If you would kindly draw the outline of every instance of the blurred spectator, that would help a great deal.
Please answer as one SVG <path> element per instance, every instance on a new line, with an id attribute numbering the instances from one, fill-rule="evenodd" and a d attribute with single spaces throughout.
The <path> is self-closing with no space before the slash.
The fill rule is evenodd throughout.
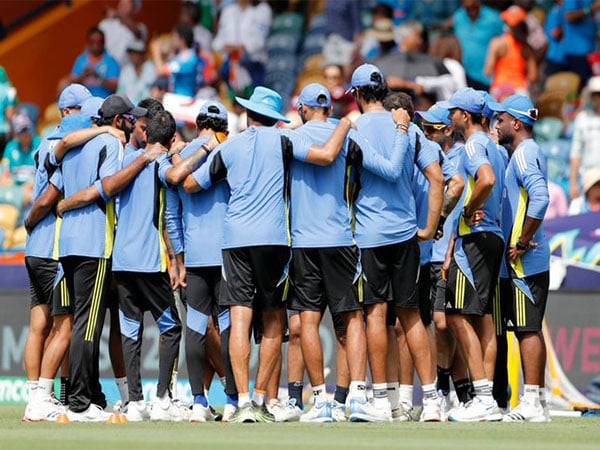
<path id="1" fill-rule="evenodd" d="M 505 10 L 501 15 L 508 28 L 504 34 L 493 39 L 489 46 L 485 69 L 485 75 L 494 79 L 490 91 L 493 96 L 499 100 L 503 99 L 499 92 L 505 92 L 510 95 L 516 93 L 527 94 L 529 84 L 537 79 L 537 63 L 532 50 L 527 42 L 528 30 L 526 20 L 527 12 L 519 6 L 514 5 Z"/>
<path id="2" fill-rule="evenodd" d="M 200 61 L 194 49 L 194 41 L 193 32 L 191 28 L 185 25 L 177 25 L 172 34 L 172 45 L 174 53 L 170 58 L 168 62 L 164 63 L 160 47 L 160 41 L 156 40 L 153 42 L 152 53 L 156 69 L 159 75 L 170 77 L 171 91 L 177 94 L 191 97 L 195 96 L 198 88 L 199 74 L 201 74 Z"/>
<path id="3" fill-rule="evenodd" d="M 392 13 L 391 17 L 393 20 L 393 25 L 397 26 L 401 24 L 412 16 L 412 13 L 415 6 L 415 0 L 377 0 L 377 5 L 384 5 L 389 7 Z M 417 0 L 422 1 L 424 0 Z"/>
<path id="4" fill-rule="evenodd" d="M 119 0 L 116 10 L 108 10 L 109 17 L 101 21 L 97 28 L 103 31 L 106 37 L 106 49 L 118 62 L 122 66 L 128 63 L 127 47 L 137 40 L 147 41 L 148 33 L 145 25 L 135 20 L 134 16 L 139 10 L 141 6 L 141 0 Z"/>
<path id="5" fill-rule="evenodd" d="M 179 23 L 187 26 L 193 29 L 194 39 L 196 45 L 203 51 L 210 51 L 212 48 L 212 42 L 213 38 L 212 34 L 208 29 L 201 25 L 201 11 L 198 4 L 192 1 L 184 1 L 182 4 L 181 10 L 179 18 Z"/>
<path id="6" fill-rule="evenodd" d="M 600 141 L 600 76 L 590 78 L 587 88 L 590 95 L 591 109 L 582 111 L 576 116 L 574 123 L 573 137 L 571 147 L 570 195 L 572 200 L 580 196 L 579 185 L 580 178 L 585 179 L 587 171 L 600 168 L 600 151 L 598 151 L 598 144 Z"/>
<path id="7" fill-rule="evenodd" d="M 41 139 L 35 133 L 34 125 L 27 116 L 21 114 L 15 116 L 12 122 L 12 126 L 14 133 L 14 138 L 6 145 L 5 157 L 7 168 L 11 178 L 17 186 L 33 182 L 35 171 L 35 151 L 39 145 Z"/>
<path id="8" fill-rule="evenodd" d="M 567 215 L 569 207 L 568 201 L 564 191 L 561 186 L 551 181 L 548 182 L 549 196 L 549 203 L 544 219 L 550 219 L 560 217 Z"/>
<path id="9" fill-rule="evenodd" d="M 123 67 L 120 74 L 118 88 L 118 93 L 126 95 L 135 105 L 144 98 L 148 97 L 151 86 L 156 79 L 156 72 L 154 64 L 150 61 L 146 59 L 146 47 L 144 42 L 138 40 L 131 43 L 127 49 L 129 60 L 128 64 Z"/>
<path id="10" fill-rule="evenodd" d="M 398 50 L 393 29 L 393 12 L 391 7 L 386 4 L 377 4 L 372 11 L 372 27 L 366 31 L 363 40 L 361 50 L 361 55 L 364 60 L 368 61 Z"/>
<path id="11" fill-rule="evenodd" d="M 71 82 L 82 84 L 88 88 L 93 96 L 105 98 L 116 92 L 120 70 L 118 62 L 105 50 L 105 37 L 103 32 L 99 28 L 93 27 L 87 32 L 87 49 L 76 60 L 72 69 L 71 78 Z"/>
<path id="12" fill-rule="evenodd" d="M 223 10 L 220 18 L 217 33 L 213 41 L 213 50 L 227 54 L 228 71 L 229 77 L 235 66 L 241 66 L 246 70 L 253 84 L 258 85 L 263 84 L 265 75 L 265 65 L 267 61 L 267 52 L 266 43 L 272 20 L 272 12 L 270 6 L 265 2 L 259 2 L 255 0 L 240 0 L 227 6 Z"/>
<path id="13" fill-rule="evenodd" d="M 596 167 L 585 174 L 583 178 L 583 189 L 584 195 L 576 198 L 572 201 L 568 211 L 569 215 L 573 215 L 582 214 L 590 212 L 600 212 L 600 167 Z"/>
<path id="14" fill-rule="evenodd" d="M 413 3 L 411 14 L 411 19 L 420 21 L 427 29 L 435 28 L 453 14 L 457 10 L 460 5 L 460 0 L 418 0 Z"/>
<path id="15" fill-rule="evenodd" d="M 325 85 L 328 89 L 330 93 L 332 101 L 332 117 L 337 118 L 342 118 L 350 113 L 358 110 L 358 106 L 357 106 L 353 96 L 347 92 L 347 86 L 344 80 L 343 68 L 338 65 L 326 65 L 323 70 L 323 74 L 325 81 Z"/>
<path id="16" fill-rule="evenodd" d="M 548 76 L 566 69 L 566 64 L 563 46 L 563 13 L 562 8 L 563 0 L 557 0 L 556 4 L 553 6 L 546 17 L 545 30 L 548 40 L 548 50 L 546 56 L 545 74 Z"/>
<path id="17" fill-rule="evenodd" d="M 361 2 L 350 0 L 327 1 L 325 12 L 327 39 L 323 49 L 325 60 L 328 64 L 336 64 L 344 66 L 351 64 L 354 54 L 355 46 L 360 39 L 362 28 L 361 16 L 362 8 Z"/>
<path id="18" fill-rule="evenodd" d="M 533 52 L 536 61 L 540 62 L 544 58 L 548 45 L 548 40 L 545 34 L 544 29 L 537 16 L 533 12 L 536 3 L 535 0 L 515 0 L 516 5 L 525 10 L 527 14 L 525 21 L 527 25 L 527 43 Z"/>
<path id="19" fill-rule="evenodd" d="M 16 91 L 9 79 L 4 68 L 0 65 L 0 161 L 2 158 L 4 149 L 8 140 L 10 129 L 10 121 L 12 117 L 17 100 L 16 95 Z"/>
<path id="20" fill-rule="evenodd" d="M 162 103 L 165 95 L 168 91 L 169 87 L 169 79 L 166 77 L 158 77 L 150 87 L 150 97 Z"/>
<path id="21" fill-rule="evenodd" d="M 578 74 L 584 84 L 592 75 L 591 69 L 587 59 L 587 55 L 595 50 L 597 29 L 594 14 L 600 10 L 600 1 L 596 0 L 564 0 L 563 5 L 563 49 L 568 69 Z"/>
<path id="22" fill-rule="evenodd" d="M 463 0 L 461 8 L 455 12 L 450 21 L 456 35 L 461 45 L 462 53 L 462 61 L 467 77 L 467 84 L 475 89 L 482 90 L 489 90 L 490 80 L 484 75 L 484 67 L 488 45 L 492 38 L 503 33 L 503 23 L 498 12 L 486 6 L 481 4 L 481 0 Z"/>

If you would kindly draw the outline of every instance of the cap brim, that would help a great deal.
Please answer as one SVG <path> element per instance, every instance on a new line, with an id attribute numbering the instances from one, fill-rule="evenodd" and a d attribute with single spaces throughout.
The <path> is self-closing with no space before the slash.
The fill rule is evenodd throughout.
<path id="1" fill-rule="evenodd" d="M 437 117 L 427 111 L 417 111 L 416 114 L 418 114 L 425 122 L 433 124 L 442 124 L 446 126 L 450 125 L 449 124 L 449 123 L 442 121 Z"/>
<path id="2" fill-rule="evenodd" d="M 263 116 L 282 121 L 286 123 L 290 123 L 290 120 L 288 119 L 280 113 L 272 109 L 265 105 L 260 103 L 256 103 L 249 100 L 238 97 L 235 97 L 235 99 L 239 104 L 245 108 Z"/>
<path id="3" fill-rule="evenodd" d="M 492 101 L 490 101 L 486 103 L 487 108 L 495 112 L 506 112 L 507 110 L 505 106 L 501 103 Z"/>
<path id="4" fill-rule="evenodd" d="M 137 106 L 133 108 L 129 113 L 137 117 L 145 117 L 148 111 L 146 108 L 138 107 Z"/>

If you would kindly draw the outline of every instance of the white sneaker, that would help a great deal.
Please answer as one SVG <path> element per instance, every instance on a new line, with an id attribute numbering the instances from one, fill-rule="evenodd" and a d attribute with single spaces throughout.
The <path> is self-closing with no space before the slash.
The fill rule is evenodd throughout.
<path id="1" fill-rule="evenodd" d="M 151 411 L 150 416 L 150 420 L 155 421 L 168 421 L 179 422 L 184 420 L 180 406 L 175 403 L 169 398 L 165 399 L 157 399 L 153 402 Z"/>
<path id="2" fill-rule="evenodd" d="M 448 416 L 450 412 L 452 409 L 452 400 L 450 396 L 450 394 L 446 395 L 445 395 L 440 391 L 438 391 L 438 395 L 441 414 L 441 419 L 442 421 L 446 421 L 448 420 Z"/>
<path id="3" fill-rule="evenodd" d="M 226 404 L 224 408 L 222 420 L 222 422 L 230 422 L 233 416 L 237 410 L 237 407 L 231 404 Z"/>
<path id="4" fill-rule="evenodd" d="M 544 408 L 538 403 L 528 402 L 522 397 L 518 406 L 509 413 L 504 416 L 502 420 L 504 422 L 547 422 L 544 412 Z"/>
<path id="5" fill-rule="evenodd" d="M 315 403 L 311 409 L 305 413 L 300 416 L 300 422 L 309 423 L 324 423 L 333 422 L 332 411 L 332 406 L 330 402 L 324 401 L 318 402 L 320 403 Z"/>
<path id="6" fill-rule="evenodd" d="M 138 401 L 131 401 L 127 404 L 126 409 L 125 415 L 127 418 L 128 422 L 139 422 L 147 420 L 150 418 L 146 402 L 143 399 Z"/>
<path id="7" fill-rule="evenodd" d="M 396 408 L 392 409 L 391 414 L 392 412 L 392 420 L 396 422 L 406 422 L 413 421 L 412 415 L 410 414 L 411 406 L 404 404 L 400 402 Z"/>
<path id="8" fill-rule="evenodd" d="M 353 422 L 387 422 L 392 421 L 391 409 L 389 407 L 389 402 L 387 408 L 377 405 L 372 401 L 356 399 L 350 399 L 350 410 L 349 419 Z"/>
<path id="9" fill-rule="evenodd" d="M 420 422 L 437 422 L 442 421 L 442 412 L 439 397 L 432 399 L 423 399 L 423 408 L 420 417 Z"/>
<path id="10" fill-rule="evenodd" d="M 191 413 L 189 418 L 189 422 L 198 423 L 202 423 L 212 419 L 212 415 L 209 407 L 205 407 L 200 404 L 193 404 L 192 406 Z"/>
<path id="11" fill-rule="evenodd" d="M 71 410 L 67 410 L 67 417 L 70 422 L 105 422 L 111 417 L 111 413 L 104 411 L 99 405 L 91 404 L 85 411 L 81 412 L 75 412 Z"/>
<path id="12" fill-rule="evenodd" d="M 191 405 L 177 398 L 173 398 L 175 399 L 172 399 L 172 403 L 176 406 L 183 421 L 189 421 L 192 412 Z"/>
<path id="13" fill-rule="evenodd" d="M 268 406 L 268 409 L 275 418 L 275 422 L 287 422 L 298 421 L 302 414 L 302 410 L 296 404 L 296 399 L 288 399 L 288 403 L 284 403 L 278 400 L 278 401 Z"/>
<path id="14" fill-rule="evenodd" d="M 59 402 L 52 398 L 40 400 L 35 400 L 27 405 L 22 421 L 47 421 L 54 422 L 59 414 L 64 413 L 64 408 Z"/>
<path id="15" fill-rule="evenodd" d="M 344 403 L 340 403 L 334 400 L 334 404 L 332 410 L 332 418 L 334 422 L 346 422 L 348 419 L 346 415 L 346 406 Z"/>
<path id="16" fill-rule="evenodd" d="M 489 398 L 477 396 L 475 396 L 472 401 L 462 407 L 452 410 L 447 420 L 457 422 L 471 422 L 494 421 L 498 421 L 502 419 L 501 413 L 494 399 L 490 395 Z"/>

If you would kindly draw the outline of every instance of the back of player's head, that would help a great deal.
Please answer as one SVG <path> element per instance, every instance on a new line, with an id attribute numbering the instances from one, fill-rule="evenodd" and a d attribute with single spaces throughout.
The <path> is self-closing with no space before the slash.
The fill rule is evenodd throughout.
<path id="1" fill-rule="evenodd" d="M 146 116 L 148 120 L 160 112 L 164 111 L 164 107 L 163 107 L 162 103 L 155 99 L 151 98 L 146 98 L 141 100 L 138 104 L 138 106 L 147 110 Z"/>
<path id="2" fill-rule="evenodd" d="M 160 111 L 148 120 L 146 131 L 148 144 L 153 144 L 158 143 L 166 147 L 169 147 L 176 133 L 176 123 L 172 115 L 167 111 Z"/>
<path id="3" fill-rule="evenodd" d="M 378 67 L 371 64 L 363 64 L 354 70 L 351 80 L 351 91 L 358 95 L 365 103 L 382 102 L 388 93 L 388 88 L 383 74 Z"/>
<path id="4" fill-rule="evenodd" d="M 194 45 L 194 34 L 192 28 L 186 25 L 182 24 L 178 24 L 175 29 L 176 34 L 182 39 L 185 44 L 187 48 L 192 48 Z"/>
<path id="5" fill-rule="evenodd" d="M 405 109 L 411 118 L 412 119 L 415 113 L 413 100 L 409 94 L 402 92 L 398 92 L 392 91 L 387 95 L 383 101 L 384 108 L 389 111 L 393 109 Z"/>
<path id="6" fill-rule="evenodd" d="M 215 132 L 227 133 L 228 125 L 228 112 L 224 105 L 216 101 L 206 101 L 201 107 L 196 119 L 196 123 L 198 131 L 207 130 L 211 130 Z"/>

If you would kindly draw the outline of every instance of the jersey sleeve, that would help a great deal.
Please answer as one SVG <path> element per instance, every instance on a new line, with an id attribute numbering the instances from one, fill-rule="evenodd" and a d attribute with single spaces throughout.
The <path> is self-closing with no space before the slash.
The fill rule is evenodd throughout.
<path id="1" fill-rule="evenodd" d="M 301 161 L 306 161 L 308 154 L 310 150 L 311 144 L 307 137 L 303 134 L 293 130 L 285 129 L 280 129 L 282 135 L 288 138 L 291 143 L 292 147 L 292 154 L 294 159 Z"/>
<path id="2" fill-rule="evenodd" d="M 167 170 L 171 168 L 173 165 L 168 155 L 162 155 L 157 159 L 158 165 L 158 176 L 162 184 L 166 186 L 169 186 L 167 182 L 166 177 Z"/>
<path id="3" fill-rule="evenodd" d="M 536 219 L 542 220 L 544 217 L 549 204 L 549 194 L 547 182 L 542 169 L 543 163 L 540 159 L 544 157 L 534 148 L 529 147 L 514 155 L 515 159 L 517 177 L 520 185 L 524 187 L 527 192 L 529 199 L 527 209 L 527 216 Z"/>
<path id="4" fill-rule="evenodd" d="M 440 150 L 438 145 L 433 142 L 428 140 L 423 136 L 419 136 L 420 147 L 416 153 L 415 162 L 420 171 L 424 172 L 427 167 L 432 164 L 440 161 Z"/>
<path id="5" fill-rule="evenodd" d="M 63 179 L 62 175 L 62 171 L 58 167 L 53 173 L 49 180 L 50 183 L 55 186 L 58 190 L 62 192 L 64 189 Z"/>
<path id="6" fill-rule="evenodd" d="M 165 220 L 167 227 L 167 232 L 173 248 L 174 254 L 178 254 L 184 252 L 184 250 L 182 216 L 182 209 L 180 200 L 176 188 L 172 187 L 166 187 L 166 197 Z"/>
<path id="7" fill-rule="evenodd" d="M 102 185 L 102 180 L 107 177 L 115 174 L 120 169 L 119 156 L 119 142 L 115 138 L 105 143 L 105 145 L 99 154 L 99 163 L 98 178 L 94 183 L 94 184 L 104 201 L 107 202 L 111 199 L 104 191 Z M 123 161 L 124 165 L 130 164 L 137 154 L 133 153 L 127 156 Z"/>
<path id="8" fill-rule="evenodd" d="M 387 159 L 376 150 L 363 135 L 353 130 L 351 130 L 348 136 L 348 150 L 349 160 L 353 161 L 362 160 L 362 167 L 376 175 L 388 181 L 393 182 L 398 180 L 402 174 L 403 165 L 406 159 L 409 141 L 408 136 L 404 133 L 396 132 L 394 138 L 394 145 L 391 154 L 391 159 Z"/>
<path id="9" fill-rule="evenodd" d="M 484 146 L 481 142 L 475 140 L 471 140 L 465 144 L 464 161 L 465 172 L 472 177 L 475 178 L 480 167 L 485 164 L 491 165 L 488 158 L 487 159 L 486 150 Z"/>
<path id="10" fill-rule="evenodd" d="M 219 149 L 215 149 L 201 165 L 191 174 L 200 187 L 205 190 L 209 189 L 212 186 L 227 178 L 227 168 L 225 162 L 227 155 L 227 146 L 223 146 Z"/>

